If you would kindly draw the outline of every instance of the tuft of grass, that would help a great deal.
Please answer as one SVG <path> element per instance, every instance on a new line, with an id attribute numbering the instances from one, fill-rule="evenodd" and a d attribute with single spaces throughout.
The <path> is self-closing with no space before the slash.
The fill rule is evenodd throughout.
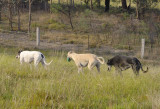
<path id="1" fill-rule="evenodd" d="M 122 49 L 127 50 L 132 50 L 133 48 L 128 45 L 115 45 L 114 48 L 117 49 L 121 49 L 124 50 Z"/>
<path id="2" fill-rule="evenodd" d="M 54 19 L 49 19 L 46 23 L 46 24 L 50 24 L 57 23 Z"/>
<path id="3" fill-rule="evenodd" d="M 41 27 L 40 24 L 39 24 L 36 22 L 32 22 L 31 27 L 36 28 L 37 27 Z"/>
<path id="4" fill-rule="evenodd" d="M 52 23 L 54 24 L 50 24 L 48 27 L 49 30 L 54 29 L 58 30 L 66 28 L 65 27 L 65 25 L 64 24 L 56 23 Z"/>

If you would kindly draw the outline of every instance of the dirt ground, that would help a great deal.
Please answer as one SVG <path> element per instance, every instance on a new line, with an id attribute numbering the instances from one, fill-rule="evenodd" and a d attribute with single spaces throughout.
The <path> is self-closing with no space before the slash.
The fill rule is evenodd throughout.
<path id="1" fill-rule="evenodd" d="M 12 33 L 0 33 L 0 44 L 1 46 L 5 46 L 16 47 L 20 49 L 31 49 L 29 50 L 36 49 L 48 49 L 58 51 L 68 51 L 73 50 L 77 52 L 87 52 L 101 54 L 105 55 L 106 54 L 121 54 L 134 55 L 133 51 L 123 50 L 116 50 L 109 46 L 103 46 L 99 48 L 92 48 L 88 50 L 88 45 L 76 44 L 63 44 L 59 42 L 53 43 L 54 42 L 49 42 L 46 40 L 45 39 L 41 40 L 40 45 L 41 46 L 36 46 L 36 40 L 31 39 L 26 33 L 19 33 L 16 32 Z"/>
<path id="2" fill-rule="evenodd" d="M 73 51 L 80 53 L 92 53 L 103 56 L 108 57 L 112 57 L 118 54 L 123 55 L 134 56 L 139 58 L 140 59 L 140 51 L 138 51 L 142 48 L 139 48 L 139 47 L 133 50 L 125 50 L 115 49 L 108 45 L 109 46 L 102 46 L 99 48 L 90 48 L 88 51 L 88 45 L 76 44 L 62 44 L 61 42 L 57 42 L 53 43 L 54 42 L 48 42 L 48 40 L 46 39 L 41 40 L 40 44 L 41 45 L 37 47 L 36 44 L 36 40 L 31 39 L 26 33 L 16 33 L 18 32 L 10 33 L 2 33 L 1 31 L 0 36 L 0 46 L 3 47 L 15 47 L 22 50 L 44 50 L 59 51 L 63 51 L 67 52 L 72 50 Z M 141 60 L 142 62 L 147 64 L 152 63 L 154 65 L 160 65 L 160 64 L 157 58 L 152 59 L 148 58 L 146 58 Z"/>

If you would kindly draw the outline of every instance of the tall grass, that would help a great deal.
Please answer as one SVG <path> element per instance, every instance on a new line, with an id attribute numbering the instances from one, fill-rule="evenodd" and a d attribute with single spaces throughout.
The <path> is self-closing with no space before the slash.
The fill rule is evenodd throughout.
<path id="1" fill-rule="evenodd" d="M 73 61 L 69 62 L 66 61 L 65 53 L 49 52 L 44 52 L 47 62 L 53 59 L 53 63 L 45 69 L 40 64 L 37 69 L 33 67 L 35 66 L 25 64 L 21 66 L 19 63 L 19 60 L 15 59 L 15 55 L 13 54 L 4 52 L 0 54 L 1 55 L 0 60 L 0 105 L 1 109 L 11 108 L 15 109 L 22 108 L 56 108 L 96 108 L 103 109 L 101 108 L 118 109 L 132 109 L 139 108 L 143 109 L 160 108 L 159 101 L 160 103 L 160 69 L 157 67 L 150 66 L 150 71 L 146 74 L 140 73 L 140 77 L 135 77 L 132 71 L 130 70 L 123 72 L 124 77 L 116 76 L 114 74 L 114 68 L 111 72 L 107 72 L 107 68 L 106 65 L 102 65 L 100 75 L 94 68 L 91 72 L 84 68 L 84 74 L 78 74 L 77 69 Z"/>

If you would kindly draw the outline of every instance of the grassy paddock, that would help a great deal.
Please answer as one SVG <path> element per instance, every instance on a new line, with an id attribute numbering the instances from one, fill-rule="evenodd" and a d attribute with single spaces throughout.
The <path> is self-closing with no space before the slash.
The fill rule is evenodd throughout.
<path id="1" fill-rule="evenodd" d="M 139 77 L 134 76 L 131 70 L 123 72 L 124 77 L 116 76 L 115 77 L 113 68 L 111 72 L 107 72 L 107 65 L 102 65 L 100 74 L 97 73 L 96 69 L 89 73 L 88 68 L 84 69 L 85 74 L 78 74 L 76 67 L 72 60 L 70 63 L 66 61 L 66 53 L 50 52 L 46 51 L 44 53 L 46 57 L 46 61 L 48 62 L 53 59 L 53 63 L 45 70 L 40 64 L 37 69 L 26 64 L 20 67 L 19 60 L 15 60 L 15 51 L 11 49 L 3 49 L 0 55 L 0 102 L 0 108 L 11 108 L 15 109 L 22 108 L 28 109 L 29 108 L 75 108 L 81 108 L 118 109 L 132 109 L 139 108 L 143 109 L 160 108 L 160 72 L 160 68 L 158 67 L 149 66 L 150 68 L 149 72 L 145 74 L 141 73 Z M 11 50 L 14 52 L 6 52 Z"/>

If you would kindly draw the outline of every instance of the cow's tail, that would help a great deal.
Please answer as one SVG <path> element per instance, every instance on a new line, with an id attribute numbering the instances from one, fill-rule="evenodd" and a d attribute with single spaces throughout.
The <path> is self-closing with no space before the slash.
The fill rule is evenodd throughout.
<path id="1" fill-rule="evenodd" d="M 136 61 L 138 62 L 136 62 L 140 67 L 143 73 L 147 73 L 149 69 L 148 66 L 146 70 L 144 70 L 139 60 L 136 58 Z"/>
<path id="2" fill-rule="evenodd" d="M 48 64 L 45 60 L 45 58 L 43 54 L 41 54 L 41 56 L 45 65 L 50 65 L 51 64 L 53 60 L 51 60 Z"/>
<path id="3" fill-rule="evenodd" d="M 143 73 L 147 73 L 149 68 L 148 69 L 148 66 L 146 70 L 144 70 L 141 65 L 141 69 Z"/>
<path id="4" fill-rule="evenodd" d="M 104 58 L 102 57 L 97 57 L 97 60 L 102 64 L 106 63 L 105 62 Z"/>

